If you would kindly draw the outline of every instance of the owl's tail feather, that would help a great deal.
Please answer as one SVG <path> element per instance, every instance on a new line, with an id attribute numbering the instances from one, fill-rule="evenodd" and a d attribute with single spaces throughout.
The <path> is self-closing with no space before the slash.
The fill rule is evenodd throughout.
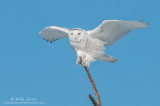
<path id="1" fill-rule="evenodd" d="M 101 56 L 96 59 L 102 61 L 112 62 L 113 63 L 117 61 L 118 59 L 115 58 L 109 55 L 104 54 L 104 55 Z"/>

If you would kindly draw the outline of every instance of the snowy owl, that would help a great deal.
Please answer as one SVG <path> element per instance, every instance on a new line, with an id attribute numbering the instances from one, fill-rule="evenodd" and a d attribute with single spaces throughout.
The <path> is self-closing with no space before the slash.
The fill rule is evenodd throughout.
<path id="1" fill-rule="evenodd" d="M 117 60 L 117 59 L 109 55 L 105 54 L 105 47 L 108 46 L 112 45 L 114 43 L 125 35 L 133 30 L 143 28 L 147 28 L 148 26 L 148 24 L 147 23 L 143 23 L 140 21 L 130 21 L 112 20 L 104 20 L 98 27 L 93 30 L 89 30 L 87 31 L 83 29 L 79 28 L 71 29 L 54 26 L 50 26 L 45 28 L 41 31 L 38 33 L 41 34 L 43 39 L 47 40 L 45 41 L 50 41 L 51 43 L 59 39 L 66 38 L 68 37 L 71 46 L 76 53 L 77 55 L 77 59 L 76 63 L 79 65 L 88 67 L 90 64 L 92 62 L 97 60 L 111 62 L 116 62 Z"/>

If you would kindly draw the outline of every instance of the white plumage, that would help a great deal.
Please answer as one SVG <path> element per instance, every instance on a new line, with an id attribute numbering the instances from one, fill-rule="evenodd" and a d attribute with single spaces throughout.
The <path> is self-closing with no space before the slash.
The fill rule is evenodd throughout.
<path id="1" fill-rule="evenodd" d="M 118 60 L 113 57 L 108 55 L 104 52 L 106 46 L 110 46 L 111 45 L 128 33 L 133 30 L 137 29 L 146 28 L 148 27 L 148 24 L 140 22 L 141 21 L 130 21 L 112 20 L 104 20 L 98 27 L 93 30 L 86 31 L 82 29 L 78 28 L 72 29 L 72 30 L 65 28 L 54 26 L 47 27 L 41 31 L 40 32 L 39 34 L 42 34 L 42 38 L 47 40 L 48 41 L 52 42 L 59 39 L 68 37 L 70 42 L 70 44 L 73 49 L 77 54 L 77 61 L 76 63 L 83 66 L 89 66 L 91 62 L 98 60 L 112 62 L 114 62 Z"/>

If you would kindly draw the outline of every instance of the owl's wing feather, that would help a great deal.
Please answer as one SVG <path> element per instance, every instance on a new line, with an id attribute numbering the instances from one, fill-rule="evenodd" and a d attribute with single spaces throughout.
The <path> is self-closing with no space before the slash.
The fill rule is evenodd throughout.
<path id="1" fill-rule="evenodd" d="M 68 35 L 70 31 L 70 29 L 60 27 L 54 26 L 50 26 L 43 29 L 43 30 L 38 33 L 41 34 L 43 39 L 47 40 L 45 41 L 50 41 L 52 44 L 52 42 L 57 40 L 60 39 L 67 37 L 68 37 Z"/>
<path id="2" fill-rule="evenodd" d="M 147 23 L 143 23 L 140 21 L 129 21 L 113 20 L 106 20 L 102 22 L 103 23 L 98 26 L 98 27 L 91 31 L 89 31 L 89 36 L 92 37 L 99 39 L 105 42 L 106 42 L 106 46 L 109 46 L 116 42 L 118 40 L 131 31 L 136 29 L 145 28 L 149 27 Z"/>

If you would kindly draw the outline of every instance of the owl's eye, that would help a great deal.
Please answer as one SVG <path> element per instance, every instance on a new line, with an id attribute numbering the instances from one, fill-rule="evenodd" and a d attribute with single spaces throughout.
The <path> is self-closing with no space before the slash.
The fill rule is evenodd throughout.
<path id="1" fill-rule="evenodd" d="M 81 33 L 78 33 L 78 35 L 81 35 Z"/>
<path id="2" fill-rule="evenodd" d="M 73 33 L 70 34 L 73 35 Z"/>

